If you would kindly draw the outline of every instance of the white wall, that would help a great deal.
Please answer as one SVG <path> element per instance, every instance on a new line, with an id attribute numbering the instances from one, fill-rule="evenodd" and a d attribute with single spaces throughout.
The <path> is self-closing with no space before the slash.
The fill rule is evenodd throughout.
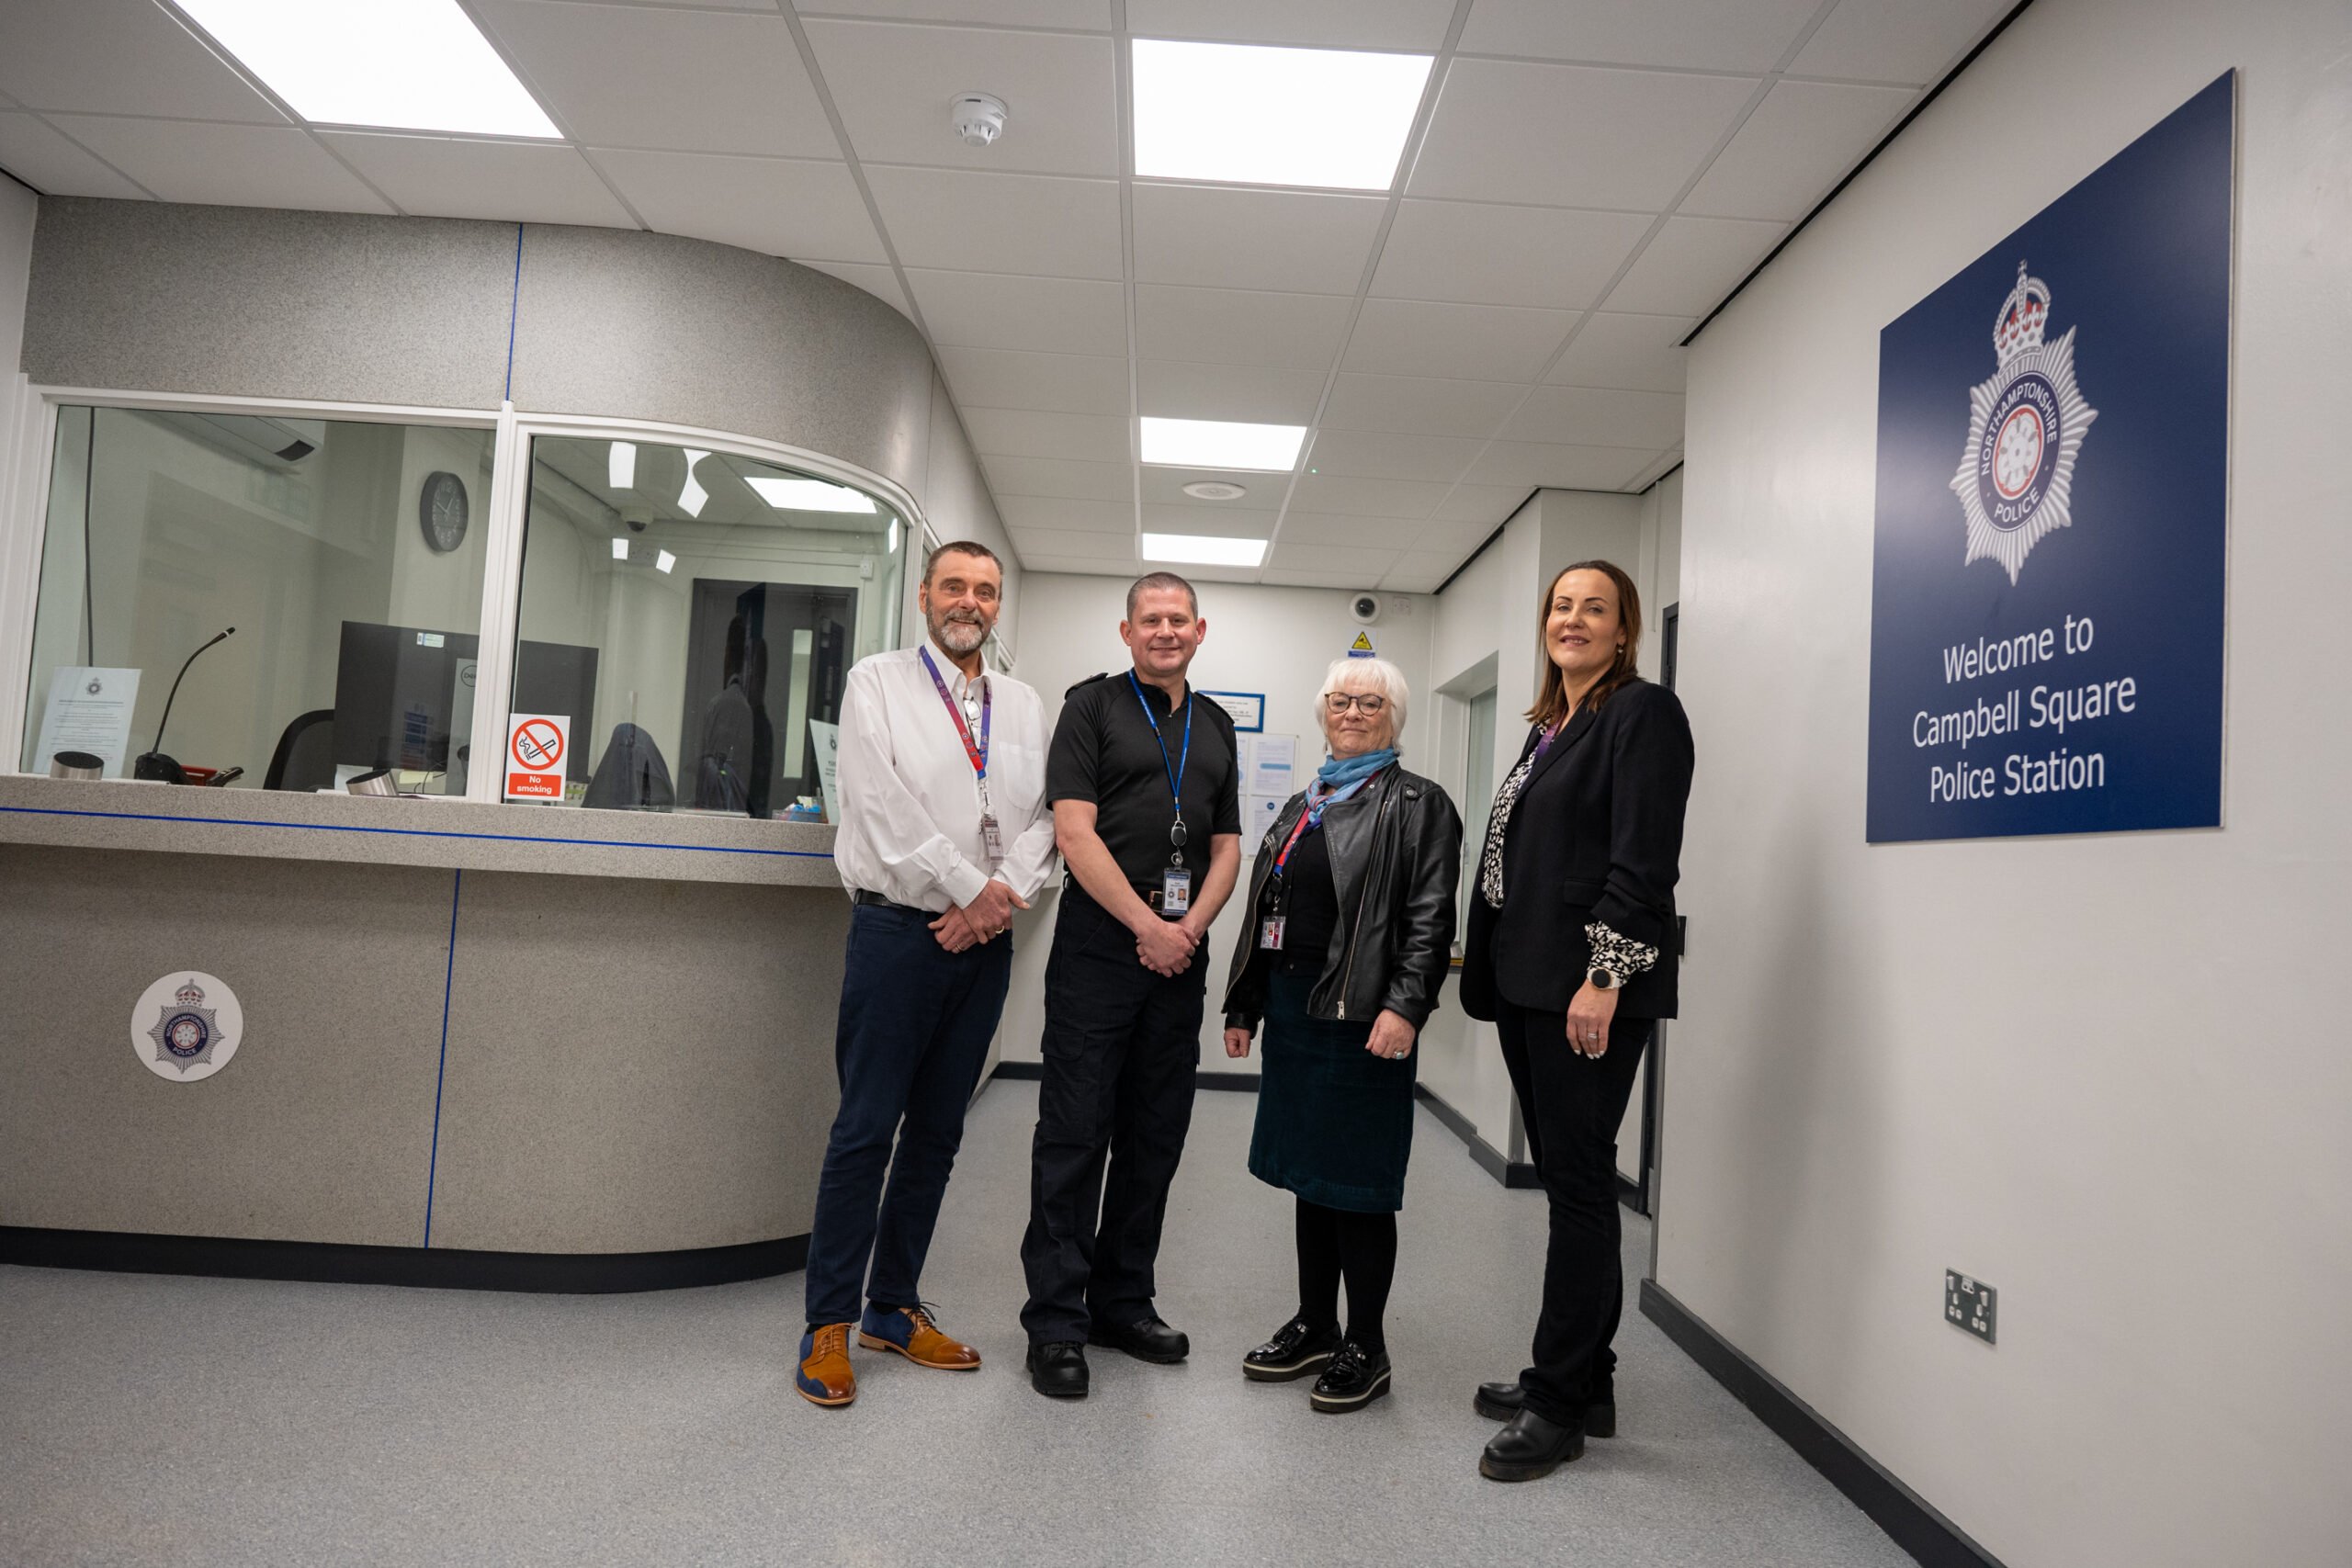
<path id="1" fill-rule="evenodd" d="M 966 539 L 986 545 L 1001 557 L 1004 576 L 1002 610 L 995 634 L 1007 660 L 1017 656 L 1024 573 L 1001 519 L 967 434 L 944 384 L 934 372 L 928 455 L 921 500 L 930 529 L 939 543 Z M 923 635 L 921 617 L 911 585 L 904 595 L 902 647 L 911 647 Z M 919 581 L 925 548 L 919 539 L 908 554 L 910 582 Z"/>
<path id="2" fill-rule="evenodd" d="M 2352 917 L 2351 770 L 2352 476 L 2342 457 L 2352 392 L 2352 13 L 2338 0 L 2040 0 L 1697 341 L 1690 366 L 1680 680 L 1701 759 L 1683 869 L 1693 945 L 1668 1066 L 1659 1282 L 2011 1567 L 2352 1562 L 2345 1456 L 2352 1450 L 2351 1027 L 2340 977 Z M 1878 331 L 2229 67 L 2242 71 L 2224 829 L 1866 846 L 1864 807 Z M 1989 1348 L 1941 1321 L 1944 1268 L 1973 1271 L 2000 1290 L 2000 1344 Z M 2222 656 L 2222 626 L 2180 627 Z"/>
<path id="3" fill-rule="evenodd" d="M 1333 590 L 1204 582 L 1196 584 L 1209 633 L 1190 671 L 1193 683 L 1204 689 L 1264 693 L 1267 733 L 1295 733 L 1302 764 L 1311 769 L 1323 756 L 1311 703 L 1330 660 L 1342 656 L 1360 627 L 1348 616 L 1349 593 Z M 1116 636 L 1128 579 L 1031 571 L 1024 579 L 1025 619 L 1015 675 L 1036 688 L 1044 698 L 1049 725 L 1057 717 L 1067 687 L 1095 673 L 1126 669 L 1132 660 Z M 1405 765 L 1425 773 L 1431 764 L 1430 643 L 1434 604 L 1428 595 L 1385 594 L 1384 620 L 1371 630 L 1378 654 L 1400 666 L 1414 694 L 1403 746 Z M 1037 1062 L 1043 1024 L 1043 980 L 1058 881 L 1013 928 L 1017 956 L 1001 1037 L 1004 1059 Z M 1210 1002 L 1203 1020 L 1203 1068 L 1256 1072 L 1256 1059 L 1229 1063 L 1222 1049 L 1222 1015 L 1218 1007 L 1235 941 L 1240 933 L 1243 894 L 1238 893 L 1211 928 Z"/>
<path id="4" fill-rule="evenodd" d="M 38 199 L 28 188 L 0 174 L 0 604 L 19 602 L 14 585 L 37 581 L 39 569 L 38 550 L 17 547 L 5 523 L 9 511 L 32 500 L 20 487 L 30 481 L 28 470 L 37 464 L 37 433 L 19 427 L 26 415 L 19 367 Z M 0 766 L 13 766 L 14 760 L 0 756 Z"/>

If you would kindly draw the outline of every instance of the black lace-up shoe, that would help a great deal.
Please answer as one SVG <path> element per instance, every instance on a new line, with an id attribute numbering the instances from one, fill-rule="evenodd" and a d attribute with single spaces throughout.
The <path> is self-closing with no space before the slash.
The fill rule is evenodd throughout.
<path id="1" fill-rule="evenodd" d="M 1583 1432 L 1578 1427 L 1558 1425 L 1523 1406 L 1486 1447 L 1478 1466 L 1481 1475 L 1503 1482 L 1523 1482 L 1546 1476 L 1561 1465 L 1582 1456 L 1585 1445 Z"/>
<path id="2" fill-rule="evenodd" d="M 1522 1408 L 1523 1390 L 1516 1381 L 1482 1383 L 1474 1397 L 1474 1407 L 1477 1413 L 1492 1420 L 1508 1421 Z M 1583 1428 L 1586 1438 L 1605 1438 L 1616 1436 L 1612 1390 L 1596 1398 L 1587 1408 Z"/>
<path id="3" fill-rule="evenodd" d="M 1090 1372 L 1082 1345 L 1068 1341 L 1034 1344 L 1027 1354 L 1027 1366 L 1034 1389 L 1049 1399 L 1081 1399 L 1089 1393 Z"/>
<path id="4" fill-rule="evenodd" d="M 1098 1323 L 1091 1326 L 1086 1342 L 1090 1344 L 1117 1348 L 1139 1359 L 1159 1364 L 1171 1364 L 1184 1360 L 1189 1352 L 1189 1338 L 1152 1314 L 1119 1325 Z"/>
<path id="5" fill-rule="evenodd" d="M 1342 1342 L 1311 1391 L 1310 1403 L 1315 1410 L 1325 1413 L 1344 1413 L 1356 1410 L 1390 1393 L 1391 1365 L 1386 1350 L 1371 1351 L 1350 1338 Z"/>
<path id="6" fill-rule="evenodd" d="M 1337 1325 L 1316 1328 L 1302 1315 L 1283 1325 L 1268 1342 L 1248 1353 L 1241 1361 L 1245 1376 L 1253 1381 L 1272 1382 L 1293 1381 L 1322 1371 L 1341 1345 L 1342 1335 Z"/>

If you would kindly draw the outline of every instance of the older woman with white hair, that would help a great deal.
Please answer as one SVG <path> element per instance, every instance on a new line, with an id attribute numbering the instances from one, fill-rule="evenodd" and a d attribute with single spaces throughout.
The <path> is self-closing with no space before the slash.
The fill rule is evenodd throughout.
<path id="1" fill-rule="evenodd" d="M 1250 894 L 1250 940 L 1237 945 L 1225 1002 L 1227 1056 L 1245 1057 L 1260 1021 L 1267 1032 L 1250 1170 L 1262 1180 L 1295 1194 L 1300 1305 L 1293 1319 L 1242 1360 L 1246 1377 L 1284 1382 L 1318 1373 L 1310 1399 L 1317 1411 L 1354 1411 L 1388 1393 L 1392 1370 L 1381 1323 L 1396 1258 L 1396 1225 L 1414 1120 L 1414 1043 L 1450 966 L 1462 829 L 1454 807 L 1436 783 L 1404 770 L 1397 761 L 1409 694 L 1400 671 L 1381 659 L 1340 659 L 1329 668 L 1314 705 L 1330 753 L 1310 787 L 1288 801 L 1257 853 Z M 1342 1278 L 1349 1296 L 1345 1329 L 1337 1313 Z"/>

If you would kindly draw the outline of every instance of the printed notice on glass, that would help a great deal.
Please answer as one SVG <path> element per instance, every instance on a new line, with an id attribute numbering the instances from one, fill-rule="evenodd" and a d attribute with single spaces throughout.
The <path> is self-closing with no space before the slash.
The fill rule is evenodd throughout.
<path id="1" fill-rule="evenodd" d="M 820 788 L 827 821 L 838 824 L 841 820 L 838 804 L 838 759 L 840 748 L 840 725 L 811 718 L 808 728 L 814 741 Z"/>
<path id="2" fill-rule="evenodd" d="M 569 746 L 570 716 L 515 714 L 511 716 L 504 795 L 507 800 L 562 801 L 565 797 L 566 758 Z"/>
<path id="3" fill-rule="evenodd" d="M 103 777 L 123 777 L 131 723 L 141 671 L 138 669 L 62 667 L 55 670 L 40 728 L 34 763 L 35 772 L 46 773 L 58 751 L 91 753 L 104 760 Z"/>
<path id="4" fill-rule="evenodd" d="M 1241 793 L 1285 799 L 1295 791 L 1294 771 L 1296 753 L 1296 737 L 1289 735 L 1266 734 L 1258 736 L 1247 761 L 1247 776 L 1243 782 Z"/>

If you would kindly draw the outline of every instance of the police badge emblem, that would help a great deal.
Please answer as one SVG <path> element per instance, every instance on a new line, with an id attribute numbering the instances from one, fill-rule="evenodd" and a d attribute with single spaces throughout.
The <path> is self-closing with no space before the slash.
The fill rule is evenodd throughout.
<path id="1" fill-rule="evenodd" d="M 1950 483 L 1966 515 L 1967 545 L 1962 565 L 1988 557 L 2003 565 L 2014 585 L 2027 555 L 2050 531 L 2071 525 L 2069 504 L 2073 469 L 2087 427 L 2098 417 L 2077 387 L 2073 361 L 2074 328 L 2053 344 L 2043 342 L 2052 292 L 2042 280 L 2030 276 L 2021 260 L 2017 284 L 2002 305 L 1992 333 L 1999 368 L 1990 379 L 1970 389 L 1971 423 L 1960 467 Z"/>
<path id="2" fill-rule="evenodd" d="M 150 987 L 133 1012 L 131 1043 L 142 1064 L 163 1077 L 182 1082 L 201 1079 L 219 1070 L 234 1055 L 242 1031 L 242 1009 L 232 992 L 213 976 L 182 971 L 176 985 L 169 975 Z"/>

